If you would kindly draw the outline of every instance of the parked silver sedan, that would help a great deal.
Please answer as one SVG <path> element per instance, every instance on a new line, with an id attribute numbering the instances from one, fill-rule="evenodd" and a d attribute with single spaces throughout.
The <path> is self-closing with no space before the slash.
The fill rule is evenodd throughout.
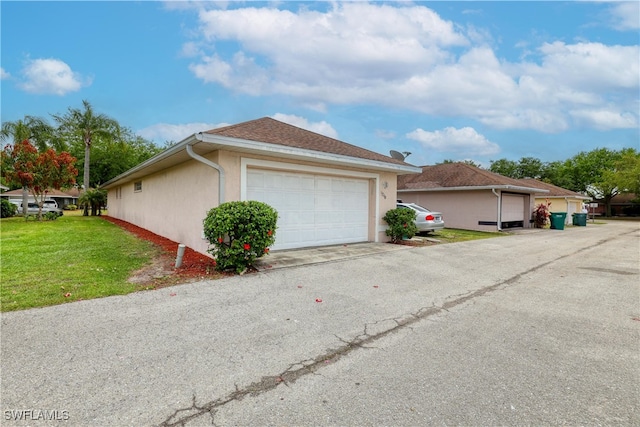
<path id="1" fill-rule="evenodd" d="M 426 208 L 416 204 L 410 203 L 397 203 L 397 207 L 411 209 L 416 213 L 415 225 L 417 226 L 419 232 L 428 232 L 443 229 L 445 225 L 441 212 L 433 212 Z"/>

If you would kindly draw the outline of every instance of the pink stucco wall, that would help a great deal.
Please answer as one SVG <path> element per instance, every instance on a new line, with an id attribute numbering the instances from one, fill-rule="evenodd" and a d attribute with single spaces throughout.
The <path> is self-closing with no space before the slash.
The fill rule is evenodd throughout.
<path id="1" fill-rule="evenodd" d="M 446 228 L 454 228 L 483 231 L 498 231 L 497 225 L 480 225 L 479 221 L 496 222 L 498 215 L 498 197 L 490 190 L 462 190 L 460 191 L 402 192 L 398 193 L 398 198 L 406 202 L 416 203 L 433 211 L 442 212 Z M 530 227 L 528 213 L 533 209 L 532 200 L 529 195 L 525 195 L 524 202 L 525 221 L 524 228 Z"/>

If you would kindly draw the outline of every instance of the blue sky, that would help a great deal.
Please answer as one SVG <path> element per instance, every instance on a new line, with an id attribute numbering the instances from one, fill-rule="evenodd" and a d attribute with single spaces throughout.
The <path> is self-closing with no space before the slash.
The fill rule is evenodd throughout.
<path id="1" fill-rule="evenodd" d="M 97 111 L 109 115 L 142 136 L 157 143 L 181 140 L 194 132 L 268 116 L 384 154 L 392 150 L 412 152 L 406 161 L 418 165 L 434 164 L 446 160 L 472 160 L 488 167 L 491 160 L 535 157 L 545 161 L 565 160 L 580 152 L 602 147 L 618 150 L 627 146 L 639 149 L 640 69 L 639 31 L 640 9 L 639 2 L 250 2 L 157 2 L 153 1 L 69 2 L 1 1 L 1 118 L 4 123 L 32 115 L 48 118 L 89 100 Z"/>

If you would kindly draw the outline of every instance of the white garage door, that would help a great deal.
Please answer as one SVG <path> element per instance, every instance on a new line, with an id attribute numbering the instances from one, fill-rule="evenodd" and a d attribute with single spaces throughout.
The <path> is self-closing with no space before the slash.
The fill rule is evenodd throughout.
<path id="1" fill-rule="evenodd" d="M 246 192 L 247 200 L 255 200 L 267 203 L 278 211 L 278 228 L 276 234 L 276 242 L 272 249 L 284 249 L 368 241 L 368 227 L 369 185 L 367 180 L 363 179 L 254 169 L 247 169 L 247 181 Z"/>
<path id="2" fill-rule="evenodd" d="M 502 197 L 502 207 L 501 220 L 503 224 L 506 223 L 523 222 L 525 217 L 524 208 L 524 195 L 504 194 L 503 192 Z"/>

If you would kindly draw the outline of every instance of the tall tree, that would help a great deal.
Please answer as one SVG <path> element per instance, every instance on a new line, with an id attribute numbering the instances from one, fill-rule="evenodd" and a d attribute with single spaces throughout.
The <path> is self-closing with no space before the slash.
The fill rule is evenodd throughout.
<path id="1" fill-rule="evenodd" d="M 58 153 L 50 148 L 42 153 L 27 140 L 7 146 L 0 152 L 3 177 L 10 182 L 18 183 L 30 191 L 39 207 L 38 216 L 42 220 L 42 206 L 47 193 L 51 189 L 58 189 L 74 184 L 78 172 L 74 165 L 76 159 L 66 152 Z M 23 213 L 27 216 L 28 204 L 23 201 Z"/>
<path id="2" fill-rule="evenodd" d="M 3 122 L 0 131 L 0 138 L 5 141 L 9 140 L 14 144 L 27 140 L 41 151 L 45 151 L 52 146 L 54 141 L 53 134 L 53 129 L 46 120 L 39 117 L 27 115 L 21 120 Z M 61 148 L 55 146 L 52 148 Z"/>
<path id="3" fill-rule="evenodd" d="M 636 198 L 640 198 L 640 152 L 639 152 L 632 148 L 622 149 L 620 158 L 615 165 L 618 185 L 621 191 L 622 192 L 635 194 Z"/>
<path id="4" fill-rule="evenodd" d="M 584 193 L 596 199 L 602 200 L 605 205 L 607 217 L 611 215 L 611 199 L 617 195 L 620 191 L 619 184 L 612 177 L 616 169 L 616 164 L 621 160 L 621 152 L 610 150 L 606 148 L 598 148 L 588 152 L 581 152 L 567 161 L 571 177 L 571 182 L 573 187 L 568 189 L 575 191 Z"/>
<path id="5" fill-rule="evenodd" d="M 98 143 L 94 144 L 92 151 L 92 163 L 90 181 L 98 186 L 139 164 L 162 151 L 161 148 L 139 136 L 136 135 L 130 130 L 124 127 L 121 131 L 121 138 L 116 140 L 110 139 L 103 139 Z"/>
<path id="6" fill-rule="evenodd" d="M 544 166 L 541 160 L 531 157 L 524 157 L 519 160 L 517 170 L 517 179 L 526 178 L 534 178 L 538 179 L 542 177 L 543 173 Z"/>
<path id="7" fill-rule="evenodd" d="M 12 121 L 3 122 L 0 129 L 0 139 L 7 141 L 15 145 L 27 141 L 44 151 L 48 148 L 48 142 L 54 140 L 53 136 L 53 130 L 46 120 L 39 117 L 26 115 L 23 119 Z M 23 206 L 27 206 L 28 200 L 28 189 L 25 185 L 21 184 L 21 180 L 11 181 L 6 184 L 15 186 L 19 185 L 22 186 L 22 199 Z M 24 213 L 26 217 L 26 209 Z"/>
<path id="8" fill-rule="evenodd" d="M 84 191 L 88 190 L 91 186 L 90 177 L 91 149 L 93 143 L 97 140 L 102 138 L 115 140 L 119 139 L 120 129 L 119 123 L 115 120 L 104 114 L 97 114 L 94 110 L 91 104 L 87 100 L 83 100 L 83 109 L 69 108 L 67 112 L 63 115 L 52 115 L 59 125 L 58 131 L 72 142 L 80 142 L 84 148 L 83 179 Z"/>
<path id="9" fill-rule="evenodd" d="M 517 177 L 518 169 L 518 164 L 514 161 L 505 158 L 494 161 L 490 161 L 489 171 L 500 174 L 504 176 L 515 178 Z"/>

